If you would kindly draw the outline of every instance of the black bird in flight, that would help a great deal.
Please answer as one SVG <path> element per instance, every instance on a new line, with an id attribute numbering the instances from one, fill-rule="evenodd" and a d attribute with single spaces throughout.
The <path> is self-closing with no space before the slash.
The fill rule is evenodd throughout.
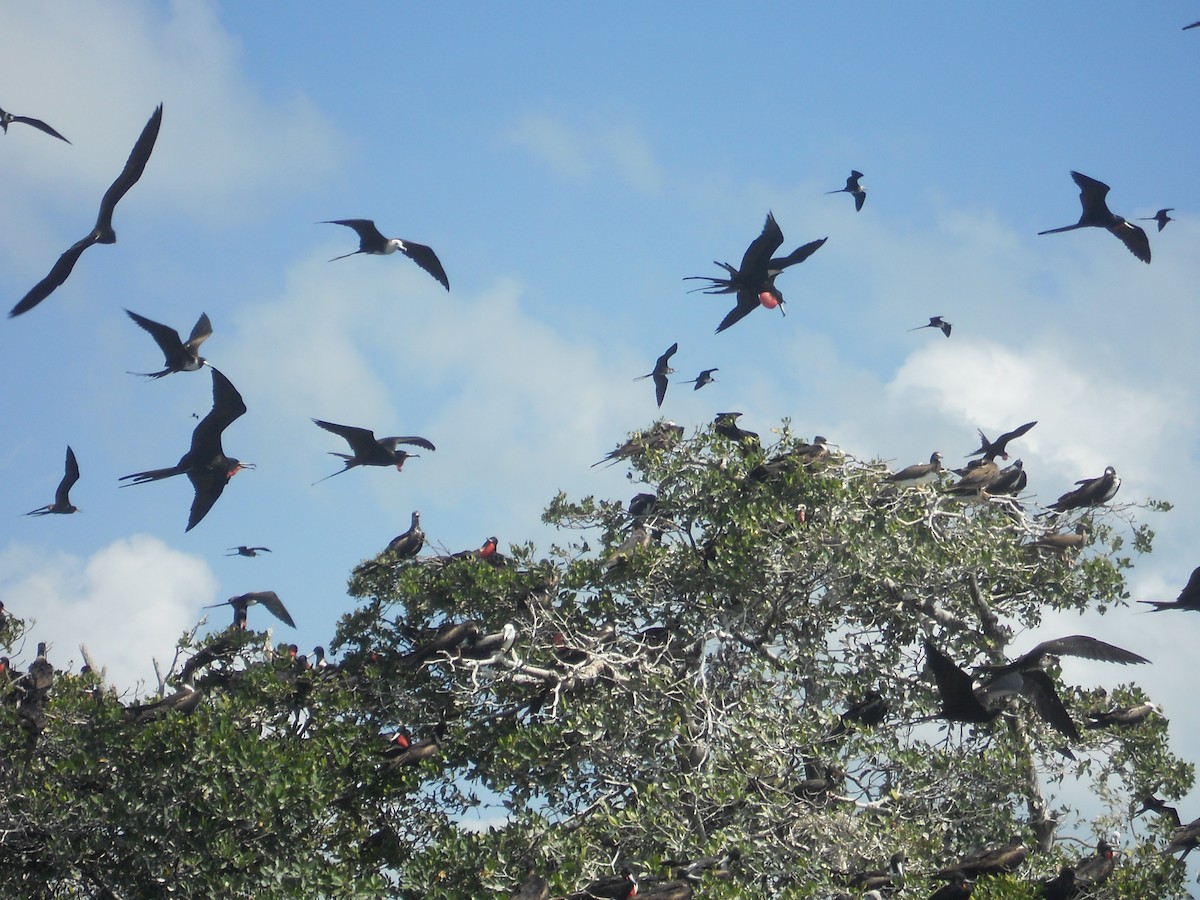
<path id="1" fill-rule="evenodd" d="M 933 327 L 940 329 L 947 338 L 951 336 L 952 323 L 947 322 L 940 316 L 932 316 L 927 324 L 908 329 L 910 331 Z"/>
<path id="2" fill-rule="evenodd" d="M 235 616 L 235 625 L 239 620 L 244 620 L 249 607 L 253 605 L 261 605 L 278 619 L 291 627 L 296 627 L 292 617 L 275 591 L 262 591 L 248 593 L 230 598 L 226 601 L 203 608 L 214 608 L 224 605 L 229 605 L 233 608 Z"/>
<path id="3" fill-rule="evenodd" d="M 694 289 L 709 294 L 737 293 L 737 306 L 725 316 L 716 331 L 721 332 L 739 321 L 760 305 L 784 311 L 784 298 L 773 282 L 786 267 L 802 262 L 823 245 L 828 238 L 813 241 L 798 248 L 785 257 L 772 258 L 771 254 L 783 243 L 783 234 L 772 213 L 768 214 L 762 233 L 751 242 L 744 255 L 740 267 L 736 268 L 727 263 L 713 262 L 728 272 L 729 278 L 705 276 L 689 276 L 683 280 L 704 280 L 710 284 Z"/>
<path id="4" fill-rule="evenodd" d="M 29 117 L 14 115 L 0 108 L 0 128 L 7 134 L 9 125 L 13 123 L 21 123 L 29 125 L 47 134 L 70 144 L 69 140 L 42 120 Z"/>
<path id="5" fill-rule="evenodd" d="M 850 175 L 847 179 L 845 187 L 832 191 L 825 192 L 829 194 L 844 192 L 850 193 L 854 198 L 856 211 L 861 211 L 865 201 L 866 189 L 860 186 L 859 179 L 863 178 L 863 173 L 853 169 Z"/>
<path id="6" fill-rule="evenodd" d="M 1047 508 L 1059 512 L 1063 512 L 1073 509 L 1100 505 L 1109 501 L 1116 495 L 1122 482 L 1114 467 L 1107 466 L 1102 476 L 1076 481 L 1078 487 L 1062 495 Z"/>
<path id="7" fill-rule="evenodd" d="M 212 333 L 211 324 L 206 314 L 202 313 L 191 332 L 188 341 L 184 343 L 175 329 L 125 309 L 132 320 L 152 336 L 164 355 L 164 370 L 154 373 L 131 373 L 158 379 L 174 372 L 187 372 L 198 371 L 207 361 L 199 355 L 199 347 Z"/>
<path id="8" fill-rule="evenodd" d="M 657 360 L 652 372 L 634 379 L 639 380 L 652 377 L 655 383 L 657 404 L 660 408 L 664 399 L 668 383 L 667 375 L 671 374 L 675 371 L 670 365 L 670 358 L 678 351 L 678 342 L 671 345 Z"/>
<path id="9" fill-rule="evenodd" d="M 1200 27 L 1200 21 L 1198 21 L 1182 27 L 1182 30 L 1187 30 L 1195 28 Z"/>
<path id="10" fill-rule="evenodd" d="M 69 500 L 69 491 L 78 480 L 80 476 L 78 464 L 72 448 L 68 446 L 66 451 L 65 464 L 65 473 L 57 488 L 54 503 L 29 512 L 27 515 L 70 514 L 79 511 Z"/>
<path id="11" fill-rule="evenodd" d="M 1157 211 L 1155 215 L 1151 217 L 1145 217 L 1138 219 L 1145 221 L 1156 221 L 1158 225 L 1158 231 L 1161 232 L 1169 221 L 1175 220 L 1167 215 L 1170 211 L 1174 211 L 1174 208 L 1165 208 Z"/>
<path id="12" fill-rule="evenodd" d="M 255 557 L 260 553 L 264 552 L 271 553 L 270 548 L 264 547 L 251 547 L 243 545 L 233 548 L 228 548 L 228 552 L 224 555 L 231 556 Z"/>
<path id="13" fill-rule="evenodd" d="M 358 250 L 330 259 L 334 261 L 361 253 L 380 255 L 387 255 L 399 251 L 411 259 L 432 276 L 448 291 L 449 287 L 448 278 L 440 261 L 431 247 L 411 241 L 394 238 L 386 238 L 376 227 L 372 220 L 358 219 L 326 220 L 320 224 L 337 224 L 352 228 L 359 235 L 360 245 Z"/>
<path id="14" fill-rule="evenodd" d="M 1012 440 L 1022 436 L 1037 424 L 1036 420 L 1024 424 L 1013 430 L 1002 434 L 994 441 L 990 441 L 981 430 L 977 428 L 981 441 L 981 447 L 966 455 L 970 456 L 981 455 L 987 460 L 992 460 L 997 456 L 1004 460 L 1009 458 L 1006 448 L 1008 443 Z"/>
<path id="15" fill-rule="evenodd" d="M 990 722 L 1000 714 L 1000 710 L 988 708 L 975 693 L 971 676 L 961 669 L 947 656 L 940 651 L 930 640 L 926 639 L 924 645 L 928 664 L 933 671 L 942 705 L 941 712 L 918 721 L 925 721 L 929 718 L 941 718 L 952 721 L 976 724 Z"/>
<path id="16" fill-rule="evenodd" d="M 352 455 L 334 452 L 329 453 L 344 460 L 344 468 L 320 479 L 315 484 L 358 466 L 394 466 L 400 472 L 408 457 L 418 456 L 396 448 L 398 444 L 412 444 L 431 451 L 437 449 L 429 440 L 418 436 L 395 436 L 376 439 L 372 431 L 364 428 L 336 424 L 321 420 L 313 419 L 314 423 L 323 429 L 343 437 L 353 451 Z"/>
<path id="17" fill-rule="evenodd" d="M 132 150 L 121 173 L 104 194 L 95 225 L 91 232 L 63 253 L 45 278 L 32 288 L 10 312 L 10 318 L 23 314 L 37 305 L 65 282 L 84 250 L 96 243 L 111 244 L 116 243 L 116 234 L 112 226 L 112 218 L 117 203 L 139 180 L 154 147 L 161 123 L 162 109 L 161 103 L 143 129 Z"/>
<path id="18" fill-rule="evenodd" d="M 1110 189 L 1109 185 L 1072 170 L 1071 175 L 1080 189 L 1081 217 L 1076 224 L 1039 232 L 1039 235 L 1058 233 L 1085 227 L 1103 227 L 1120 239 L 1137 258 L 1147 264 L 1151 263 L 1151 251 L 1147 235 L 1142 228 L 1111 212 L 1106 204 L 1106 197 Z"/>
<path id="19" fill-rule="evenodd" d="M 708 384 L 715 382 L 715 378 L 713 378 L 711 373 L 720 370 L 717 368 L 703 369 L 695 379 L 685 381 L 684 383 L 694 383 L 694 390 L 698 390 Z"/>
<path id="20" fill-rule="evenodd" d="M 1200 567 L 1196 567 L 1192 573 L 1187 583 L 1175 601 L 1138 601 L 1154 607 L 1153 611 L 1161 611 L 1167 609 L 1178 609 L 1200 611 Z"/>
<path id="21" fill-rule="evenodd" d="M 239 392 L 219 370 L 213 368 L 213 408 L 194 429 L 190 448 L 173 467 L 147 471 L 124 476 L 119 479 L 135 485 L 186 473 L 193 486 L 195 494 L 185 531 L 189 531 L 202 520 L 218 499 L 229 480 L 240 470 L 254 468 L 253 464 L 243 462 L 225 455 L 222 445 L 222 434 L 226 427 L 246 412 L 246 407 Z"/>

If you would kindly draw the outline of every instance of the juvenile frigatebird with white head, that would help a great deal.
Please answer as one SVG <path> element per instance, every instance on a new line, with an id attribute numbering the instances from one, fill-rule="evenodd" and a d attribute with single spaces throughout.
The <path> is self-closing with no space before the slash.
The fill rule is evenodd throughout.
<path id="1" fill-rule="evenodd" d="M 652 372 L 638 377 L 633 380 L 639 380 L 652 377 L 655 383 L 657 404 L 660 408 L 664 400 L 668 382 L 667 375 L 673 374 L 675 370 L 670 366 L 670 358 L 678 351 L 678 342 L 671 345 L 663 354 L 659 356 Z"/>
<path id="2" fill-rule="evenodd" d="M 13 123 L 20 123 L 29 125 L 51 136 L 70 144 L 69 140 L 42 120 L 30 117 L 14 115 L 0 108 L 0 128 L 7 134 L 9 125 Z"/>
<path id="3" fill-rule="evenodd" d="M 67 279 L 84 250 L 96 243 L 111 244 L 116 243 L 116 234 L 112 226 L 112 218 L 116 205 L 141 177 L 155 144 L 161 123 L 162 109 L 161 103 L 143 129 L 130 154 L 121 173 L 104 194 L 96 222 L 91 232 L 73 245 L 59 257 L 47 276 L 34 286 L 10 312 L 9 316 L 14 317 L 26 312 L 40 303 Z"/>
<path id="4" fill-rule="evenodd" d="M 1148 237 L 1142 228 L 1111 212 L 1106 203 L 1106 198 L 1110 189 L 1109 185 L 1072 170 L 1071 175 L 1080 189 L 1081 215 L 1077 224 L 1041 231 L 1039 235 L 1058 233 L 1086 227 L 1101 227 L 1118 237 L 1137 258 L 1147 264 L 1151 263 L 1151 251 Z"/>
<path id="5" fill-rule="evenodd" d="M 432 442 L 420 436 L 395 436 L 376 439 L 372 431 L 365 428 L 342 425 L 321 420 L 313 419 L 314 423 L 323 429 L 343 437 L 353 451 L 352 455 L 335 452 L 330 453 L 344 460 L 344 468 L 319 480 L 315 484 L 358 466 L 394 466 L 399 472 L 408 458 L 418 456 L 396 448 L 400 444 L 410 444 L 432 451 L 436 449 Z"/>
<path id="6" fill-rule="evenodd" d="M 863 173 L 853 169 L 851 173 L 847 179 L 845 187 L 832 191 L 825 192 L 829 194 L 844 192 L 849 193 L 854 197 L 856 211 L 861 211 L 865 201 L 866 189 L 861 186 L 859 180 L 863 177 Z"/>
<path id="7" fill-rule="evenodd" d="M 152 336 L 164 355 L 164 370 L 154 373 L 131 373 L 153 378 L 161 378 L 173 372 L 188 372 L 197 371 L 208 362 L 199 355 L 199 347 L 212 333 L 211 324 L 206 314 L 202 313 L 192 330 L 186 343 L 182 341 L 177 331 L 169 326 L 159 323 L 126 309 L 127 313 L 132 320 Z"/>
<path id="8" fill-rule="evenodd" d="M 372 220 L 359 219 L 325 220 L 320 224 L 337 224 L 352 228 L 358 234 L 360 241 L 360 249 L 334 258 L 330 262 L 361 253 L 377 255 L 388 255 L 398 251 L 407 256 L 438 281 L 448 292 L 449 288 L 448 278 L 440 261 L 431 247 L 411 241 L 395 238 L 386 238 L 376 227 Z"/>

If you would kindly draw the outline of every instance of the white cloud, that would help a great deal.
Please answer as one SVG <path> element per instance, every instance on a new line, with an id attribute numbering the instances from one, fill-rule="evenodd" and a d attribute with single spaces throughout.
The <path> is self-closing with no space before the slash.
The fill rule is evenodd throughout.
<path id="1" fill-rule="evenodd" d="M 171 549 L 159 539 L 146 535 L 136 535 L 116 541 L 85 559 L 63 553 L 44 555 L 21 545 L 9 545 L 0 556 L 0 585 L 8 612 L 31 623 L 29 642 L 47 641 L 50 659 L 59 669 L 83 664 L 79 646 L 84 643 L 99 666 L 107 670 L 108 682 L 125 691 L 143 680 L 150 690 L 156 686 L 152 660 L 156 658 L 164 669 L 171 663 L 173 647 L 182 633 L 201 619 L 201 607 L 214 601 L 217 582 L 207 564 L 197 557 Z M 14 656 L 16 663 L 28 662 L 33 653 L 26 652 L 24 660 Z"/>

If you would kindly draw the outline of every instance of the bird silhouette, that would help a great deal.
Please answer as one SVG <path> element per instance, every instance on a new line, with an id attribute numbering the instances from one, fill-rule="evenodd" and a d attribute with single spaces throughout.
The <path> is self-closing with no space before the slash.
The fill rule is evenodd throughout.
<path id="1" fill-rule="evenodd" d="M 64 475 L 56 490 L 54 503 L 31 511 L 25 515 L 38 516 L 52 514 L 70 514 L 80 511 L 69 501 L 69 492 L 80 476 L 80 472 L 76 458 L 72 449 L 69 445 L 66 450 Z"/>
<path id="2" fill-rule="evenodd" d="M 652 377 L 655 385 L 657 405 L 661 408 L 664 398 L 668 383 L 667 375 L 673 374 L 675 370 L 670 365 L 670 358 L 678 351 L 678 342 L 671 345 L 657 360 L 652 372 L 634 379 L 634 381 Z"/>
<path id="3" fill-rule="evenodd" d="M 423 547 L 425 540 L 425 535 L 420 526 L 420 511 L 412 511 L 409 529 L 392 539 L 386 547 L 385 552 L 391 552 L 399 559 L 404 559 L 416 556 Z"/>
<path id="4" fill-rule="evenodd" d="M 784 297 L 773 282 L 784 269 L 804 261 L 825 243 L 827 238 L 813 241 L 798 248 L 785 257 L 772 258 L 771 254 L 783 243 L 783 234 L 772 213 L 768 214 L 762 233 L 751 242 L 744 255 L 740 267 L 736 268 L 727 263 L 713 262 L 728 273 L 729 277 L 689 276 L 683 280 L 704 280 L 710 284 L 694 289 L 709 294 L 737 293 L 737 305 L 725 317 L 716 329 L 717 334 L 739 321 L 760 305 L 784 311 Z"/>
<path id="5" fill-rule="evenodd" d="M 845 187 L 832 191 L 825 192 L 829 194 L 844 192 L 849 193 L 854 197 L 856 211 L 861 211 L 866 198 L 866 189 L 860 185 L 859 180 L 863 177 L 863 173 L 853 169 L 850 175 L 847 179 Z"/>
<path id="6" fill-rule="evenodd" d="M 972 678 L 934 645 L 931 640 L 925 639 L 924 644 L 928 665 L 933 671 L 942 705 L 940 712 L 926 718 L 941 718 L 950 721 L 976 724 L 990 722 L 1000 714 L 1000 710 L 987 708 L 975 694 Z"/>
<path id="7" fill-rule="evenodd" d="M 720 370 L 717 368 L 710 368 L 701 371 L 697 378 L 686 381 L 683 383 L 694 383 L 694 390 L 698 390 L 710 383 L 715 382 L 715 378 L 713 378 L 711 373 Z"/>
<path id="8" fill-rule="evenodd" d="M 1154 612 L 1170 609 L 1176 609 L 1200 611 L 1200 567 L 1196 567 L 1192 573 L 1187 583 L 1178 596 L 1175 601 L 1138 601 L 1141 603 L 1152 606 Z"/>
<path id="9" fill-rule="evenodd" d="M 951 336 L 952 324 L 944 320 L 942 316 L 932 316 L 927 324 L 908 329 L 910 331 L 919 330 L 932 327 L 940 329 L 947 338 Z"/>
<path id="10" fill-rule="evenodd" d="M 275 617 L 289 626 L 295 628 L 295 622 L 275 591 L 260 591 L 247 593 L 230 598 L 217 604 L 207 606 L 203 608 L 216 608 L 222 605 L 228 605 L 233 608 L 235 616 L 235 624 L 240 618 L 244 619 L 249 607 L 255 605 L 261 605 Z"/>
<path id="11" fill-rule="evenodd" d="M 70 144 L 69 140 L 42 120 L 30 117 L 15 115 L 0 108 L 0 128 L 7 134 L 9 125 L 13 123 L 21 123 L 29 125 L 51 136 Z"/>
<path id="12" fill-rule="evenodd" d="M 163 108 L 160 104 L 143 129 L 132 150 L 121 173 L 106 191 L 102 199 L 97 219 L 92 231 L 62 254 L 46 276 L 25 295 L 9 313 L 10 318 L 21 315 L 39 304 L 67 279 L 84 250 L 96 243 L 111 244 L 116 243 L 116 234 L 112 226 L 112 218 L 116 205 L 140 178 L 153 149 L 160 129 Z"/>
<path id="13" fill-rule="evenodd" d="M 395 436 L 376 439 L 372 431 L 364 428 L 337 424 L 313 418 L 314 423 L 323 429 L 343 437 L 353 451 L 352 455 L 334 452 L 329 453 L 344 460 L 344 468 L 318 480 L 315 484 L 358 466 L 394 466 L 400 472 L 407 458 L 419 455 L 396 449 L 398 444 L 410 444 L 432 451 L 436 449 L 430 441 L 420 436 Z"/>
<path id="14" fill-rule="evenodd" d="M 158 379 L 174 372 L 186 372 L 197 371 L 206 364 L 206 360 L 199 356 L 199 347 L 212 333 L 211 324 L 206 314 L 202 313 L 192 330 L 186 344 L 182 341 L 177 331 L 169 326 L 159 323 L 126 309 L 130 318 L 152 336 L 164 355 L 164 370 L 154 373 L 132 373 Z"/>
<path id="15" fill-rule="evenodd" d="M 253 547 L 243 545 L 233 548 L 227 548 L 229 552 L 224 555 L 231 556 L 255 557 L 260 553 L 264 552 L 268 553 L 272 552 L 269 548 L 261 546 L 257 547 Z"/>
<path id="16" fill-rule="evenodd" d="M 1158 231 L 1161 232 L 1169 221 L 1175 220 L 1167 215 L 1170 211 L 1174 211 L 1174 208 L 1164 208 L 1157 211 L 1155 215 L 1151 217 L 1145 217 L 1138 219 L 1144 221 L 1156 221 L 1158 226 Z"/>
<path id="17" fill-rule="evenodd" d="M 239 392 L 219 370 L 212 368 L 213 408 L 194 429 L 190 448 L 173 467 L 145 471 L 121 477 L 119 481 L 127 481 L 131 484 L 141 484 L 186 473 L 193 486 L 195 494 L 185 531 L 189 531 L 204 518 L 220 496 L 229 480 L 242 469 L 253 469 L 254 465 L 225 455 L 222 445 L 222 432 L 234 421 L 246 412 L 246 407 Z"/>
<path id="18" fill-rule="evenodd" d="M 1151 251 L 1147 235 L 1142 228 L 1111 212 L 1105 201 L 1110 189 L 1108 185 L 1073 170 L 1070 174 L 1080 189 L 1081 216 L 1077 224 L 1041 231 L 1039 235 L 1058 233 L 1086 227 L 1101 227 L 1118 237 L 1137 258 L 1147 264 L 1151 263 Z"/>
<path id="19" fill-rule="evenodd" d="M 397 238 L 386 238 L 376 227 L 372 220 L 358 219 L 326 220 L 320 224 L 339 224 L 353 229 L 359 235 L 360 245 L 358 250 L 333 258 L 330 262 L 361 253 L 380 255 L 387 255 L 399 251 L 412 260 L 441 284 L 449 292 L 449 281 L 442 265 L 432 248 L 426 245 Z"/>
<path id="20" fill-rule="evenodd" d="M 1048 509 L 1060 512 L 1081 508 L 1100 505 L 1112 499 L 1119 490 L 1121 480 L 1113 466 L 1108 466 L 1102 476 L 1076 481 L 1078 487 L 1060 496 Z"/>
<path id="21" fill-rule="evenodd" d="M 1160 713 L 1161 709 L 1157 704 L 1149 702 L 1123 707 L 1115 707 L 1111 709 L 1088 713 L 1085 729 L 1096 729 L 1114 726 L 1122 728 L 1135 726 L 1146 720 L 1152 713 Z"/>
<path id="22" fill-rule="evenodd" d="M 618 461 L 650 450 L 661 451 L 673 446 L 684 434 L 685 428 L 671 421 L 659 421 L 645 431 L 635 434 L 592 466 L 600 465 L 606 462 L 614 463 Z"/>
<path id="23" fill-rule="evenodd" d="M 981 442 L 981 447 L 966 455 L 970 456 L 983 455 L 985 459 L 993 459 L 998 456 L 1004 461 L 1009 458 L 1006 448 L 1010 441 L 1024 435 L 1037 424 L 1036 420 L 1024 424 L 1008 432 L 1003 433 L 994 441 L 990 441 L 982 431 L 977 429 Z"/>

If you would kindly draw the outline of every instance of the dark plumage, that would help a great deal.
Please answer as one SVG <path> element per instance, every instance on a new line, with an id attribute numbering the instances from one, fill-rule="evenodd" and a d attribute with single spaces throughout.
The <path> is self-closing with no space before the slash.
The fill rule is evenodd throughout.
<path id="1" fill-rule="evenodd" d="M 972 678 L 936 647 L 930 640 L 926 639 L 924 643 L 928 665 L 933 671 L 942 705 L 940 712 L 931 717 L 966 723 L 984 723 L 992 721 L 999 715 L 999 710 L 987 708 L 975 695 Z"/>
<path id="2" fill-rule="evenodd" d="M 76 458 L 72 449 L 69 445 L 66 450 L 64 475 L 56 490 L 54 503 L 31 511 L 25 515 L 38 516 L 49 514 L 70 514 L 80 511 L 70 502 L 69 492 L 80 476 L 80 472 Z"/>
<path id="3" fill-rule="evenodd" d="M 229 556 L 255 557 L 260 553 L 264 552 L 268 553 L 272 552 L 268 547 L 251 547 L 242 545 L 234 548 L 228 548 L 228 552 L 224 555 Z"/>
<path id="4" fill-rule="evenodd" d="M 91 232 L 63 253 L 45 278 L 32 288 L 10 312 L 10 317 L 21 315 L 39 304 L 67 279 L 84 250 L 96 243 L 111 244 L 116 242 L 116 234 L 112 226 L 112 218 L 116 205 L 140 178 L 153 149 L 161 125 L 162 109 L 161 103 L 143 129 L 130 154 L 121 173 L 104 194 L 96 222 Z"/>
<path id="5" fill-rule="evenodd" d="M 9 125 L 15 123 L 27 124 L 51 136 L 70 144 L 69 140 L 42 120 L 30 117 L 15 115 L 0 108 L 0 129 L 7 134 Z"/>
<path id="6" fill-rule="evenodd" d="M 973 886 L 964 873 L 955 871 L 947 875 L 948 883 L 930 895 L 929 900 L 968 900 L 971 895 Z"/>
<path id="7" fill-rule="evenodd" d="M 277 594 L 273 591 L 248 592 L 231 598 L 226 601 L 208 606 L 203 608 L 215 608 L 222 605 L 230 605 L 234 610 L 236 623 L 239 617 L 244 617 L 249 607 L 253 605 L 261 605 L 278 619 L 291 627 L 296 627 L 292 617 Z"/>
<path id="8" fill-rule="evenodd" d="M 684 428 L 671 421 L 659 421 L 644 432 L 637 433 L 611 452 L 603 459 L 591 465 L 594 467 L 606 462 L 613 462 L 652 450 L 661 451 L 673 446 L 684 434 Z"/>
<path id="9" fill-rule="evenodd" d="M 1188 854 L 1200 844 L 1200 818 L 1185 825 L 1176 828 L 1173 832 L 1168 846 L 1161 852 L 1165 855 L 1172 854 L 1180 850 L 1184 851 L 1180 859 L 1186 858 Z"/>
<path id="10" fill-rule="evenodd" d="M 1098 842 L 1095 854 L 1080 861 L 1075 868 L 1075 883 L 1078 890 L 1087 891 L 1105 882 L 1111 875 L 1115 868 L 1116 860 L 1115 848 L 1106 840 L 1102 838 Z"/>
<path id="11" fill-rule="evenodd" d="M 716 367 L 702 370 L 698 376 L 694 379 L 683 382 L 686 383 L 694 383 L 694 390 L 698 390 L 710 383 L 715 382 L 715 378 L 713 378 L 711 373 L 720 370 Z"/>
<path id="12" fill-rule="evenodd" d="M 1071 175 L 1080 189 L 1081 215 L 1077 224 L 1041 231 L 1039 235 L 1058 233 L 1085 227 L 1102 227 L 1120 239 L 1137 258 L 1147 264 L 1151 263 L 1151 251 L 1148 237 L 1142 228 L 1111 212 L 1105 200 L 1110 189 L 1109 185 L 1072 170 Z"/>
<path id="13" fill-rule="evenodd" d="M 1024 435 L 1037 424 L 1036 420 L 1024 424 L 1008 432 L 1002 434 L 994 441 L 990 441 L 980 429 L 977 430 L 981 440 L 981 446 L 967 455 L 972 456 L 981 455 L 987 460 L 994 460 L 997 456 L 1006 461 L 1009 457 L 1006 449 L 1008 442 Z"/>
<path id="14" fill-rule="evenodd" d="M 1027 486 L 1028 477 L 1023 467 L 1023 460 L 1017 459 L 1011 464 L 1000 470 L 987 486 L 987 493 L 991 496 L 1016 496 Z"/>
<path id="15" fill-rule="evenodd" d="M 1141 723 L 1153 713 L 1160 712 L 1159 705 L 1149 702 L 1126 707 L 1117 707 L 1110 710 L 1088 713 L 1085 729 L 1097 729 L 1110 726 L 1125 727 L 1132 727 Z"/>
<path id="16" fill-rule="evenodd" d="M 1047 508 L 1058 512 L 1087 507 L 1101 505 L 1112 499 L 1120 488 L 1121 480 L 1113 466 L 1107 466 L 1102 476 L 1084 479 L 1076 482 L 1079 487 L 1063 494 Z"/>
<path id="17" fill-rule="evenodd" d="M 668 382 L 667 376 L 675 371 L 670 365 L 670 358 L 678 351 L 678 342 L 671 345 L 663 354 L 659 356 L 652 372 L 634 379 L 639 380 L 652 377 L 655 385 L 657 404 L 660 408 L 664 400 Z"/>
<path id="18" fill-rule="evenodd" d="M 207 361 L 199 355 L 199 347 L 212 333 L 211 324 L 206 314 L 202 313 L 192 330 L 186 343 L 182 341 L 177 331 L 169 326 L 159 323 L 126 309 L 130 318 L 152 336 L 164 355 L 164 370 L 154 373 L 134 373 L 158 379 L 174 372 L 198 371 Z"/>
<path id="19" fill-rule="evenodd" d="M 929 483 L 937 480 L 942 470 L 942 454 L 936 450 L 931 455 L 928 463 L 910 465 L 899 471 L 888 475 L 883 478 L 883 482 L 904 486 L 914 486 Z"/>
<path id="20" fill-rule="evenodd" d="M 1000 847 L 990 847 L 967 855 L 951 866 L 935 874 L 935 878 L 953 878 L 960 873 L 967 878 L 976 878 L 982 875 L 995 875 L 1014 871 L 1024 860 L 1028 854 L 1028 850 L 1019 838 L 1015 838 L 1009 843 Z"/>
<path id="21" fill-rule="evenodd" d="M 1196 567 L 1192 573 L 1187 583 L 1178 596 L 1174 601 L 1138 601 L 1144 604 L 1151 605 L 1154 612 L 1173 609 L 1200 611 L 1200 567 Z"/>
<path id="22" fill-rule="evenodd" d="M 1150 795 L 1143 799 L 1141 808 L 1132 815 L 1137 816 L 1152 810 L 1167 818 L 1178 829 L 1182 824 L 1177 810 L 1174 806 L 1167 805 L 1166 801 L 1153 795 Z"/>
<path id="23" fill-rule="evenodd" d="M 185 473 L 193 485 L 194 495 L 186 531 L 190 530 L 203 519 L 219 497 L 230 479 L 243 468 L 253 468 L 253 464 L 225 456 L 222 445 L 222 434 L 226 427 L 246 412 L 246 407 L 239 392 L 220 371 L 214 368 L 212 372 L 214 401 L 212 409 L 194 429 L 190 448 L 173 467 L 148 471 L 122 476 L 119 480 L 140 484 Z"/>
<path id="24" fill-rule="evenodd" d="M 344 468 L 320 479 L 315 484 L 358 466 L 395 466 L 399 472 L 407 459 L 416 455 L 397 449 L 397 444 L 410 444 L 432 451 L 436 449 L 430 441 L 420 436 L 395 436 L 376 439 L 372 431 L 365 428 L 341 425 L 313 418 L 314 423 L 323 429 L 343 437 L 353 451 L 352 455 L 334 452 L 330 453 L 344 460 Z"/>
<path id="25" fill-rule="evenodd" d="M 412 260 L 433 277 L 448 291 L 449 282 L 443 266 L 432 248 L 426 245 L 397 238 L 386 238 L 376 227 L 372 220 L 358 219 L 326 220 L 320 224 L 339 224 L 353 229 L 359 235 L 360 245 L 358 250 L 333 258 L 330 262 L 361 253 L 377 255 L 387 255 L 399 251 Z"/>
<path id="26" fill-rule="evenodd" d="M 1139 220 L 1145 220 L 1156 221 L 1158 226 L 1158 231 L 1161 232 L 1169 221 L 1175 220 L 1167 214 L 1175 208 L 1165 208 L 1157 211 L 1153 217 L 1147 217 Z"/>
<path id="27" fill-rule="evenodd" d="M 931 327 L 940 329 L 947 338 L 951 336 L 952 324 L 944 320 L 942 316 L 932 316 L 927 324 L 909 329 L 909 331 L 918 330 Z"/>
<path id="28" fill-rule="evenodd" d="M 385 551 L 393 553 L 398 559 L 404 559 L 416 556 L 423 547 L 425 540 L 425 535 L 420 526 L 420 511 L 412 511 L 410 526 L 408 530 L 392 539 Z"/>
<path id="29" fill-rule="evenodd" d="M 860 180 L 864 174 L 856 170 L 852 170 L 851 174 L 847 178 L 845 187 L 825 193 L 830 194 L 843 192 L 850 193 L 854 198 L 856 211 L 861 211 L 865 201 L 866 191 L 860 184 Z M 949 333 L 947 329 L 947 337 Z"/>

